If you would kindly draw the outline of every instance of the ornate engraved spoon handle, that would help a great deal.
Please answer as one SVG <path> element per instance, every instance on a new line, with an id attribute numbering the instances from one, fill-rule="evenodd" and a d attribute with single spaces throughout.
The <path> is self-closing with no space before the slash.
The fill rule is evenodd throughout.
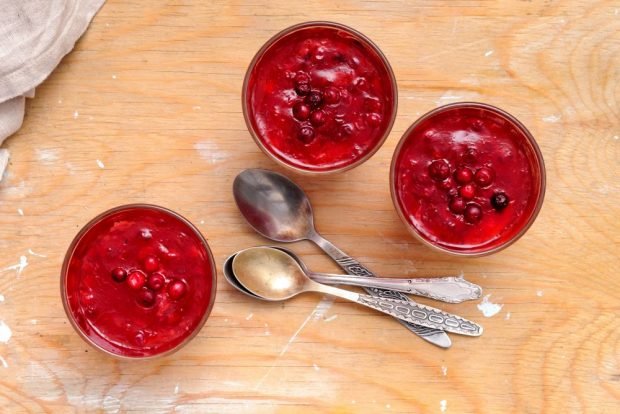
<path id="1" fill-rule="evenodd" d="M 309 239 L 315 243 L 343 269 L 347 273 L 352 275 L 374 277 L 375 275 L 369 270 L 328 241 L 315 232 Z M 399 318 L 399 322 L 409 330 L 423 339 L 437 346 L 448 349 L 451 345 L 451 341 L 448 335 L 444 331 L 416 324 L 409 323 Z M 402 300 L 408 300 L 415 303 L 405 295 L 401 293 L 388 290 L 373 288 L 363 288 L 367 293 L 373 296 L 382 297 L 387 297 Z"/>
<path id="2" fill-rule="evenodd" d="M 364 287 L 372 287 L 382 289 L 387 289 L 408 294 L 426 297 L 449 303 L 460 303 L 467 300 L 471 300 L 480 298 L 482 291 L 480 287 L 460 277 L 415 278 L 411 279 L 391 278 L 345 275 L 327 274 L 311 272 L 308 274 L 312 279 L 320 283 L 332 285 L 339 284 Z"/>
<path id="3" fill-rule="evenodd" d="M 469 336 L 477 336 L 481 335 L 483 331 L 482 327 L 473 322 L 456 315 L 445 312 L 435 308 L 406 301 L 388 298 L 374 297 L 370 295 L 361 294 L 308 280 L 306 284 L 305 290 L 315 291 L 336 296 L 353 301 L 365 306 L 379 311 L 404 321 L 415 324 L 424 326 L 428 328 L 441 330 Z"/>

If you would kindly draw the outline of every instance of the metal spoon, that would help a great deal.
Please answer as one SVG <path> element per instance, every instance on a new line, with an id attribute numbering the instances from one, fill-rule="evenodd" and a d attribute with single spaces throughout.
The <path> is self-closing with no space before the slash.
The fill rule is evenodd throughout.
<path id="1" fill-rule="evenodd" d="M 305 274 L 311 279 L 321 284 L 334 285 L 338 284 L 365 287 L 372 287 L 382 289 L 388 289 L 409 294 L 427 297 L 449 303 L 460 303 L 466 300 L 478 299 L 481 295 L 481 288 L 476 285 L 465 280 L 461 277 L 447 277 L 431 279 L 421 278 L 404 279 L 398 278 L 377 278 L 346 275 L 327 274 L 310 271 L 299 257 L 287 249 L 275 247 L 268 247 L 285 253 L 295 260 Z M 228 265 L 228 261 L 233 260 L 234 254 L 224 264 L 224 272 L 227 279 L 235 288 L 240 286 L 232 269 Z M 241 292 L 247 293 L 246 289 Z M 228 270 L 230 274 L 226 274 Z"/>
<path id="2" fill-rule="evenodd" d="M 346 273 L 361 276 L 375 276 L 372 272 L 322 237 L 315 229 L 312 210 L 309 200 L 303 190 L 285 176 L 271 171 L 258 169 L 247 169 L 237 176 L 233 184 L 233 194 L 239 210 L 253 228 L 265 237 L 280 242 L 294 242 L 306 239 L 314 242 L 340 266 Z M 448 348 L 452 345 L 450 339 L 444 331 L 431 329 L 417 325 L 400 321 L 403 325 L 416 334 L 427 341 L 443 348 Z M 403 300 L 411 300 L 406 296 L 397 292 L 372 288 L 365 288 L 366 292 L 374 296 L 391 298 Z"/>
<path id="3" fill-rule="evenodd" d="M 276 301 L 286 300 L 303 292 L 318 292 L 332 295 L 352 301 L 390 315 L 404 321 L 432 328 L 469 336 L 478 336 L 482 334 L 482 327 L 470 321 L 456 315 L 450 314 L 434 308 L 406 301 L 388 298 L 381 298 L 324 285 L 314 281 L 307 276 L 297 262 L 289 255 L 279 250 L 266 247 L 254 247 L 240 252 L 235 256 L 232 262 L 233 271 L 240 283 L 249 291 L 267 300 Z"/>

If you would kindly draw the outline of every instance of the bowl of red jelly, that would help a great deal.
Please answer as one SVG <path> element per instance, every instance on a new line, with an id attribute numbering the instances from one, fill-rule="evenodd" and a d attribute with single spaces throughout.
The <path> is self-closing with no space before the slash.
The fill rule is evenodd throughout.
<path id="1" fill-rule="evenodd" d="M 68 318 L 79 335 L 92 346 L 110 355 L 123 358 L 147 358 L 169 354 L 179 349 L 195 336 L 204 324 L 213 306 L 216 290 L 216 270 L 211 252 L 205 239 L 189 221 L 173 211 L 153 205 L 136 204 L 117 207 L 103 213 L 86 224 L 71 243 L 64 260 L 61 277 L 61 295 Z"/>
<path id="2" fill-rule="evenodd" d="M 466 256 L 478 256 L 492 253 L 508 246 L 522 236 L 533 223 L 542 205 L 545 191 L 545 169 L 542 154 L 531 133 L 513 116 L 495 107 L 486 104 L 465 102 L 442 106 L 424 115 L 405 132 L 394 153 L 390 175 L 392 199 L 398 214 L 411 233 L 427 244 L 445 252 Z"/>
<path id="3" fill-rule="evenodd" d="M 244 117 L 248 128 L 257 145 L 271 158 L 280 164 L 297 172 L 313 174 L 339 172 L 355 167 L 371 157 L 381 146 L 391 130 L 397 111 L 397 88 L 394 74 L 385 56 L 373 42 L 358 31 L 340 24 L 328 22 L 307 22 L 290 27 L 273 36 L 257 53 L 250 64 L 245 77 L 242 99 Z"/>

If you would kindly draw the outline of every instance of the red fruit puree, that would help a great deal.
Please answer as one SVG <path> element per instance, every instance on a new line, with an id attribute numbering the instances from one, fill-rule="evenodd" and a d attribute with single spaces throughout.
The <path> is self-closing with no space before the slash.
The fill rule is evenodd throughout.
<path id="1" fill-rule="evenodd" d="M 201 327 L 214 300 L 215 276 L 210 254 L 201 237 L 185 222 L 166 210 L 147 206 L 130 206 L 110 212 L 89 225 L 79 237 L 65 263 L 65 280 L 63 293 L 66 297 L 66 306 L 79 330 L 98 347 L 113 354 L 130 357 L 152 356 L 174 349 Z"/>
<path id="2" fill-rule="evenodd" d="M 358 35 L 342 27 L 316 25 L 297 29 L 282 36 L 269 46 L 255 61 L 248 74 L 246 92 L 246 114 L 253 130 L 264 147 L 279 160 L 290 166 L 311 171 L 325 171 L 339 169 L 352 164 L 375 150 L 389 132 L 395 112 L 396 89 L 392 72 L 382 55 L 370 44 Z"/>
<path id="3" fill-rule="evenodd" d="M 543 193 L 542 161 L 524 129 L 508 117 L 487 106 L 469 104 L 439 110 L 421 121 L 405 135 L 394 165 L 394 188 L 397 201 L 403 215 L 422 237 L 433 244 L 451 251 L 474 253 L 488 251 L 513 239 L 530 221 L 537 211 Z"/>

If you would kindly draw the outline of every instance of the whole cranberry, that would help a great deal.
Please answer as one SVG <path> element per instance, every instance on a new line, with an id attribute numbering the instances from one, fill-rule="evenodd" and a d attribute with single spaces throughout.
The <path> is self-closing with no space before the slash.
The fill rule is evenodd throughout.
<path id="1" fill-rule="evenodd" d="M 306 102 L 312 109 L 316 109 L 320 107 L 323 103 L 323 96 L 321 92 L 317 90 L 312 90 L 305 98 Z"/>
<path id="2" fill-rule="evenodd" d="M 294 79 L 295 83 L 295 85 L 304 84 L 309 84 L 311 80 L 310 75 L 305 72 L 301 71 L 296 74 Z"/>
<path id="3" fill-rule="evenodd" d="M 457 197 L 458 195 L 458 189 L 454 187 L 450 187 L 452 188 L 449 188 L 447 193 L 449 197 Z M 449 182 L 449 180 L 447 180 L 441 183 L 442 184 Z"/>
<path id="4" fill-rule="evenodd" d="M 310 115 L 310 107 L 302 102 L 297 102 L 293 107 L 293 114 L 295 118 L 301 121 L 303 121 L 307 120 Z"/>
<path id="5" fill-rule="evenodd" d="M 311 90 L 311 88 L 309 83 L 300 83 L 295 85 L 295 89 L 296 93 L 300 96 L 305 96 L 309 94 Z"/>
<path id="6" fill-rule="evenodd" d="M 474 148 L 472 147 L 468 147 L 463 154 L 462 157 L 463 162 L 472 164 L 473 163 L 477 160 L 478 155 L 478 151 Z"/>
<path id="7" fill-rule="evenodd" d="M 456 214 L 460 214 L 464 212 L 466 208 L 466 203 L 464 199 L 460 197 L 454 197 L 450 200 L 449 207 L 450 211 L 451 211 Z"/>
<path id="8" fill-rule="evenodd" d="M 382 118 L 380 114 L 376 113 L 370 113 L 366 115 L 366 120 L 369 126 L 373 127 L 377 127 L 381 125 L 382 121 Z"/>
<path id="9" fill-rule="evenodd" d="M 448 191 L 448 195 L 454 196 L 458 194 L 458 190 L 455 188 L 453 180 L 449 177 L 447 179 L 438 183 L 440 188 L 441 188 Z"/>
<path id="10" fill-rule="evenodd" d="M 171 281 L 167 289 L 168 294 L 172 300 L 177 300 L 181 298 L 186 294 L 187 290 L 187 285 L 181 280 L 176 279 Z"/>
<path id="11" fill-rule="evenodd" d="M 164 275 L 158 272 L 155 272 L 149 276 L 147 282 L 147 286 L 151 289 L 155 291 L 159 291 L 165 284 L 165 280 L 166 282 Z"/>
<path id="12" fill-rule="evenodd" d="M 450 167 L 447 161 L 443 159 L 438 159 L 440 160 L 435 160 L 430 163 L 429 168 L 429 173 L 432 178 L 437 181 L 444 181 L 449 177 L 450 173 Z"/>
<path id="13" fill-rule="evenodd" d="M 475 182 L 480 186 L 484 188 L 489 186 L 493 181 L 495 177 L 495 174 L 492 168 L 486 167 L 482 167 L 476 171 L 474 178 Z"/>
<path id="14" fill-rule="evenodd" d="M 159 267 L 159 260 L 156 256 L 150 255 L 144 259 L 144 264 L 143 262 L 144 267 L 147 272 L 152 272 L 156 271 Z"/>
<path id="15" fill-rule="evenodd" d="M 455 172 L 455 178 L 458 183 L 462 184 L 466 184 L 472 181 L 473 175 L 472 171 L 468 168 L 466 167 L 459 167 Z"/>
<path id="16" fill-rule="evenodd" d="M 475 195 L 475 186 L 472 184 L 467 184 L 460 187 L 459 191 L 459 195 L 464 198 L 467 199 L 472 199 Z"/>
<path id="17" fill-rule="evenodd" d="M 127 283 L 129 287 L 135 290 L 137 290 L 141 288 L 145 285 L 146 281 L 146 277 L 145 273 L 140 270 L 134 270 L 129 273 L 129 274 L 127 278 Z"/>
<path id="18" fill-rule="evenodd" d="M 492 196 L 491 201 L 491 203 L 495 210 L 500 211 L 507 207 L 508 206 L 510 201 L 507 195 L 503 192 L 497 192 Z"/>
<path id="19" fill-rule="evenodd" d="M 149 308 L 151 307 L 155 304 L 156 300 L 156 296 L 154 292 L 146 288 L 141 290 L 140 291 L 138 295 L 138 302 L 141 306 Z"/>
<path id="20" fill-rule="evenodd" d="M 121 267 L 117 267 L 111 271 L 111 275 L 113 279 L 117 282 L 123 282 L 127 277 L 127 271 Z"/>
<path id="21" fill-rule="evenodd" d="M 309 144 L 314 140 L 315 134 L 314 129 L 310 126 L 305 126 L 301 127 L 298 134 L 298 138 L 305 144 Z"/>
<path id="22" fill-rule="evenodd" d="M 310 121 L 313 126 L 318 127 L 322 125 L 326 122 L 327 115 L 326 114 L 323 110 L 316 110 L 310 114 Z"/>
<path id="23" fill-rule="evenodd" d="M 480 221 L 482 217 L 482 210 L 479 204 L 475 203 L 469 203 L 466 207 L 464 215 L 465 220 L 469 223 L 474 224 Z"/>
<path id="24" fill-rule="evenodd" d="M 329 87 L 324 91 L 323 96 L 324 102 L 331 105 L 338 103 L 340 100 L 340 92 L 334 87 Z"/>

